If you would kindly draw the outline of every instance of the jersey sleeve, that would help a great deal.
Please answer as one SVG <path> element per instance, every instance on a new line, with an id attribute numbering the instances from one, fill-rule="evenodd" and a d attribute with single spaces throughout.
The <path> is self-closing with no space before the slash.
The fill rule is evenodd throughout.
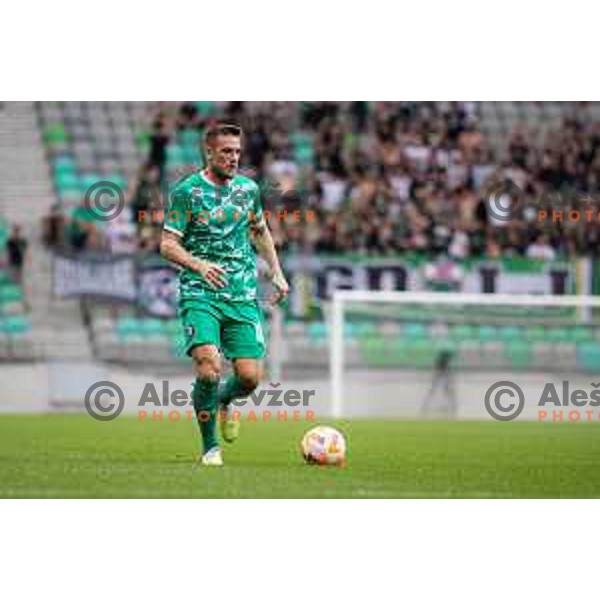
<path id="1" fill-rule="evenodd" d="M 169 198 L 168 209 L 164 217 L 164 222 L 163 226 L 164 230 L 171 232 L 183 237 L 189 220 L 188 216 L 190 215 L 191 205 L 189 194 L 183 187 L 176 187 L 171 193 Z"/>

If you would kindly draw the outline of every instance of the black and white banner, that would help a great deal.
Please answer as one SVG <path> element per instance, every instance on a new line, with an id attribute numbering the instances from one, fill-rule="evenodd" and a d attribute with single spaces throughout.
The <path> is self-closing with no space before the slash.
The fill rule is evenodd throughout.
<path id="1" fill-rule="evenodd" d="M 137 300 L 136 265 L 134 258 L 127 256 L 119 256 L 85 253 L 87 254 L 68 256 L 55 255 L 53 262 L 53 290 L 55 297 L 62 298 L 83 297 L 102 298 L 132 301 Z"/>

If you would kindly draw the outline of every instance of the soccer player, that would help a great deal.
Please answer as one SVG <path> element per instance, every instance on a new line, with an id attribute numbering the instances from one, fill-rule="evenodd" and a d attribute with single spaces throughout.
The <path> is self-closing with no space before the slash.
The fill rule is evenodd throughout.
<path id="1" fill-rule="evenodd" d="M 288 294 L 289 287 L 281 268 L 270 232 L 263 215 L 259 187 L 253 180 L 237 173 L 241 151 L 242 131 L 238 126 L 221 122 L 208 129 L 204 138 L 206 169 L 195 172 L 179 181 L 170 194 L 169 209 L 165 216 L 160 248 L 162 256 L 181 267 L 178 306 L 186 339 L 186 352 L 194 360 L 196 377 L 192 393 L 193 407 L 198 418 L 203 447 L 202 465 L 221 466 L 223 462 L 216 431 L 217 409 L 222 409 L 221 434 L 225 441 L 232 442 L 238 437 L 240 422 L 231 418 L 230 402 L 236 398 L 248 396 L 256 387 L 262 375 L 262 360 L 265 354 L 265 342 L 260 308 L 257 301 L 256 251 L 266 261 L 275 290 L 269 301 L 275 305 Z M 233 361 L 233 374 L 220 386 L 221 350 L 226 358 Z"/>

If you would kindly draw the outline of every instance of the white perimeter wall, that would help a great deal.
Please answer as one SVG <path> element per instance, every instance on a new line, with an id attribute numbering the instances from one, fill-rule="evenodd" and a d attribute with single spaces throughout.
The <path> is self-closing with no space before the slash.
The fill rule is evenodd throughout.
<path id="1" fill-rule="evenodd" d="M 162 382 L 168 379 L 170 390 L 179 389 L 190 393 L 192 376 L 181 375 L 168 377 L 151 373 L 133 373 L 128 369 L 85 364 L 43 364 L 35 365 L 0 365 L 0 412 L 51 412 L 65 410 L 84 410 L 83 399 L 89 386 L 98 381 L 109 380 L 118 384 L 126 397 L 125 412 L 134 415 L 140 409 L 139 402 L 146 383 L 153 383 L 162 399 Z M 345 381 L 344 416 L 410 418 L 418 415 L 420 406 L 428 391 L 432 374 L 424 372 L 391 371 L 385 372 L 364 371 L 359 373 L 349 373 Z M 591 376 L 560 373 L 551 375 L 502 372 L 481 372 L 470 374 L 460 374 L 455 377 L 460 419 L 490 419 L 484 407 L 485 394 L 489 387 L 497 381 L 510 380 L 521 386 L 526 398 L 525 408 L 520 419 L 537 419 L 538 401 L 546 382 L 553 382 L 561 393 L 563 380 L 568 380 L 571 390 L 578 388 L 590 392 L 594 381 Z M 311 397 L 309 409 L 315 411 L 316 415 L 327 416 L 330 412 L 329 383 L 325 378 L 299 381 L 285 381 L 279 389 L 315 390 L 315 394 Z M 594 419 L 598 420 L 600 410 L 596 407 Z M 168 410 L 186 410 L 188 406 L 181 409 L 169 406 Z M 266 394 L 264 404 L 272 397 Z M 144 409 L 153 410 L 154 406 L 148 405 Z M 267 383 L 264 388 L 271 389 Z"/>

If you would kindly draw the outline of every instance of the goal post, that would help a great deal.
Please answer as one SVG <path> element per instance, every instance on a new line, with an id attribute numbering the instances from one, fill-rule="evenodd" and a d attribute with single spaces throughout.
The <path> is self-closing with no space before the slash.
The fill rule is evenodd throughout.
<path id="1" fill-rule="evenodd" d="M 454 342 L 457 337 L 464 336 L 459 341 L 460 351 L 469 347 L 469 331 L 476 339 L 472 345 L 495 349 L 509 373 L 516 363 L 519 369 L 551 369 L 555 366 L 547 353 L 560 348 L 572 358 L 572 369 L 600 366 L 600 297 L 577 295 L 485 294 L 446 292 L 417 292 L 354 290 L 337 290 L 333 293 L 329 316 L 329 356 L 331 403 L 332 417 L 339 418 L 345 416 L 345 405 L 347 365 L 347 330 L 354 316 L 356 329 L 370 321 L 379 323 L 379 329 L 371 330 L 372 341 L 379 345 L 378 332 L 387 325 L 391 331 L 393 347 L 402 349 L 407 334 L 425 334 L 415 346 L 420 348 Z M 377 393 L 368 364 L 363 375 L 364 388 L 372 401 Z M 395 367 L 384 345 L 380 351 L 390 367 Z M 515 361 L 520 351 L 528 357 L 520 362 Z M 538 354 L 532 358 L 530 349 L 535 347 Z M 580 360 L 583 351 L 583 366 L 575 363 Z M 464 368 L 470 368 L 466 360 L 462 363 Z"/>

